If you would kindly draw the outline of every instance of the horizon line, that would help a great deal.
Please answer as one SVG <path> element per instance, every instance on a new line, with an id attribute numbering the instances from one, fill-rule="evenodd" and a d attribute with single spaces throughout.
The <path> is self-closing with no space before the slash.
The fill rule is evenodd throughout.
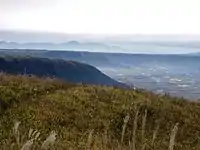
<path id="1" fill-rule="evenodd" d="M 53 31 L 37 30 L 30 30 L 14 29 L 0 29 L 0 32 L 13 32 L 30 33 L 40 33 L 53 34 L 57 34 L 74 35 L 93 35 L 110 36 L 199 36 L 200 38 L 200 34 L 188 33 L 81 33 L 59 32 Z"/>

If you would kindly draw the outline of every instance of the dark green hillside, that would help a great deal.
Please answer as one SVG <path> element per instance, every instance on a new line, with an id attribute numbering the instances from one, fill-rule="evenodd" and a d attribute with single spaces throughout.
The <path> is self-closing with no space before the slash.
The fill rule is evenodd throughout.
<path id="1" fill-rule="evenodd" d="M 57 134 L 53 149 L 75 149 L 79 150 L 83 149 L 102 150 L 128 150 L 132 147 L 134 139 L 137 150 L 144 148 L 147 150 L 168 150 L 169 144 L 176 150 L 200 150 L 200 103 L 196 102 L 191 102 L 180 99 L 167 96 L 159 96 L 148 92 L 128 90 L 110 87 L 74 85 L 61 82 L 54 79 L 41 79 L 34 77 L 14 76 L 2 74 L 0 77 L 0 102 L 1 106 L 0 125 L 0 149 L 20 149 L 25 145 L 29 138 L 30 128 L 37 129 L 40 134 L 39 139 L 35 140 L 32 149 L 40 149 L 49 133 L 54 130 Z M 125 129 L 123 143 L 121 140 L 123 121 L 124 117 L 129 118 Z M 21 122 L 17 130 L 12 130 L 13 124 L 17 120 Z M 171 132 L 175 125 L 175 129 Z M 135 134 L 132 133 L 135 129 Z M 131 117 L 126 117 L 128 115 Z M 174 134 L 176 135 L 174 139 Z"/>
<path id="2" fill-rule="evenodd" d="M 22 58 L 16 57 L 17 58 L 11 57 L 1 57 L 0 60 L 0 71 L 12 74 L 25 74 L 29 75 L 30 74 L 38 76 L 46 76 L 55 77 L 66 80 L 67 81 L 78 83 L 83 83 L 92 84 L 103 85 L 122 86 L 126 86 L 114 80 L 104 74 L 94 67 L 89 65 L 77 62 L 71 61 L 57 60 L 53 60 L 45 58 L 30 58 L 20 57 Z"/>

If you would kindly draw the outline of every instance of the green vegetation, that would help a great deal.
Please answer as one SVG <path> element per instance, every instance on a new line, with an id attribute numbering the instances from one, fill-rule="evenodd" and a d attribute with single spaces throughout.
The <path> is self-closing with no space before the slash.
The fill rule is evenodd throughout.
<path id="1" fill-rule="evenodd" d="M 0 77 L 0 138 L 0 149 L 18 149 L 29 150 L 28 145 L 32 145 L 32 149 L 48 149 L 48 144 L 54 144 L 51 149 L 66 149 L 79 150 L 83 149 L 104 150 L 130 150 L 196 150 L 200 150 L 200 103 L 196 102 L 190 102 L 183 99 L 174 98 L 167 95 L 163 96 L 140 90 L 128 90 L 103 86 L 81 85 L 76 85 L 67 83 L 54 79 L 46 78 L 28 77 L 16 75 L 16 76 L 1 74 Z"/>

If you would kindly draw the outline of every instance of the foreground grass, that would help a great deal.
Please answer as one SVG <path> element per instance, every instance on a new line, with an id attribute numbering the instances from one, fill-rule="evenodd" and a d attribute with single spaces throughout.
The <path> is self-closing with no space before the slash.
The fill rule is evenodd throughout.
<path id="1" fill-rule="evenodd" d="M 200 104 L 197 102 L 190 102 L 183 99 L 173 98 L 166 95 L 164 96 L 155 95 L 149 92 L 128 90 L 109 87 L 78 85 L 74 85 L 51 79 L 41 79 L 34 77 L 15 76 L 0 74 L 0 101 L 1 105 L 0 116 L 0 149 L 20 149 L 31 140 L 35 140 L 32 149 L 40 149 L 51 134 L 53 138 L 53 144 L 52 149 L 92 149 L 96 150 L 101 149 L 126 149 L 165 150 L 174 150 L 196 150 L 200 149 Z M 20 120 L 20 124 L 17 128 L 17 131 L 13 129 L 13 124 Z"/>

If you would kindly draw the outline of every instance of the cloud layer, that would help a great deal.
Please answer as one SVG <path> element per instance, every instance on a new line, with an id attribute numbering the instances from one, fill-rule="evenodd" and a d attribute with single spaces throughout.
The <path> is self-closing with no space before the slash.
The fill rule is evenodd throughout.
<path id="1" fill-rule="evenodd" d="M 75 33 L 83 33 L 116 34 L 124 33 L 127 34 L 195 34 L 200 34 L 200 23 L 199 19 L 200 13 L 200 0 L 72 0 L 4 0 L 0 0 L 0 29 L 32 30 L 56 32 Z"/>

